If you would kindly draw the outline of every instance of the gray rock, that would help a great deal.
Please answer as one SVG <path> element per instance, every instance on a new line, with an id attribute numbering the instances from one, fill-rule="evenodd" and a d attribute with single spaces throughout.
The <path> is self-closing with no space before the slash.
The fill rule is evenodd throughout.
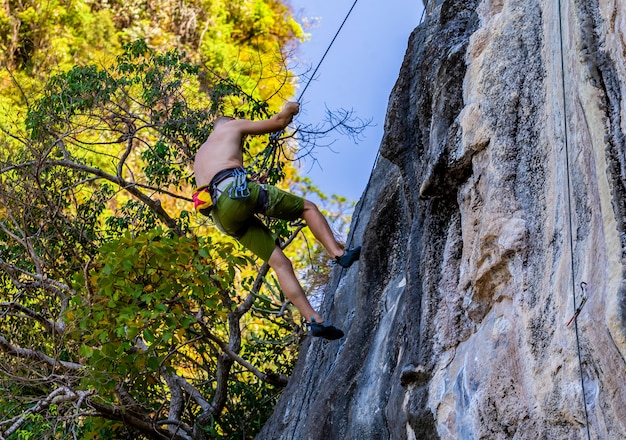
<path id="1" fill-rule="evenodd" d="M 347 333 L 344 339 L 332 343 L 308 339 L 280 403 L 257 439 L 586 439 L 626 439 L 626 96 L 626 0 L 563 0 L 561 19 L 556 2 L 543 0 L 432 0 L 424 21 L 411 36 L 400 76 L 391 95 L 380 155 L 366 190 L 355 210 L 350 245 L 363 244 L 361 261 L 348 270 L 335 268 L 325 296 L 324 313 Z M 575 323 L 566 326 L 582 296 L 581 282 L 586 283 L 588 300 Z M 564 52 L 565 76 L 561 67 L 561 46 Z"/>

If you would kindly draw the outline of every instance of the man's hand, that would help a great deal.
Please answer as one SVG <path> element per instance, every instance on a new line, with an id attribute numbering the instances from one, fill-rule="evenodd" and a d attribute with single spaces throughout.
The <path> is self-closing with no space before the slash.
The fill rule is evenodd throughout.
<path id="1" fill-rule="evenodd" d="M 283 110 L 283 111 L 287 112 L 292 115 L 295 115 L 299 113 L 300 104 L 297 102 L 289 102 L 284 105 Z"/>

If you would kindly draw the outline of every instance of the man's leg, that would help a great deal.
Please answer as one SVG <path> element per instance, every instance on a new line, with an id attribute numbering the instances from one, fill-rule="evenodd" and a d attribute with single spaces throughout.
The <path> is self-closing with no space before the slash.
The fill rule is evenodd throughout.
<path id="1" fill-rule="evenodd" d="M 296 277 L 290 260 L 285 256 L 280 247 L 276 246 L 269 259 L 268 263 L 274 270 L 278 278 L 279 283 L 283 291 L 291 302 L 299 311 L 310 325 L 311 329 L 311 334 L 316 337 L 321 337 L 325 339 L 332 340 L 341 338 L 345 335 L 341 330 L 329 325 L 323 325 L 323 319 L 312 307 L 307 298 L 305 293 Z"/>
<path id="2" fill-rule="evenodd" d="M 326 219 L 319 210 L 315 204 L 305 199 L 304 204 L 304 210 L 302 214 L 302 217 L 306 222 L 313 235 L 320 241 L 332 258 L 336 258 L 344 253 L 343 247 L 338 243 Z"/>
<path id="3" fill-rule="evenodd" d="M 307 322 L 311 322 L 312 317 L 317 323 L 322 323 L 323 319 L 312 307 L 307 298 L 305 293 L 295 275 L 291 261 L 286 257 L 280 247 L 276 246 L 268 261 L 268 263 L 276 273 L 280 285 L 283 291 L 292 304 L 298 309 Z"/>
<path id="4" fill-rule="evenodd" d="M 292 194 L 281 190 L 272 185 L 268 185 L 264 187 L 267 198 L 264 209 L 260 212 L 268 216 L 286 220 L 294 220 L 299 217 L 305 220 L 316 239 L 320 241 L 332 258 L 340 265 L 345 268 L 350 267 L 355 261 L 359 259 L 360 251 L 360 246 L 356 248 L 345 251 L 340 243 L 336 239 L 326 219 L 322 214 L 314 203 Z"/>
<path id="5" fill-rule="evenodd" d="M 337 242 L 326 219 L 321 213 L 315 204 L 307 200 L 304 200 L 304 208 L 302 217 L 306 222 L 314 236 L 321 242 L 327 251 L 340 266 L 347 268 L 360 258 L 361 246 L 344 251 L 343 247 Z"/>

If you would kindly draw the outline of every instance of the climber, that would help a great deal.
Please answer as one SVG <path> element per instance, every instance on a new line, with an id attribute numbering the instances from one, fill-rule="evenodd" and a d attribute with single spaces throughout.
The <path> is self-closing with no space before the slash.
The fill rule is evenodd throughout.
<path id="1" fill-rule="evenodd" d="M 360 257 L 360 246 L 346 251 L 336 240 L 325 218 L 314 203 L 270 185 L 257 183 L 249 180 L 243 167 L 242 145 L 245 136 L 275 133 L 285 128 L 299 111 L 299 103 L 289 101 L 279 113 L 266 120 L 253 121 L 223 116 L 214 121 L 214 130 L 197 152 L 194 163 L 194 171 L 197 189 L 193 196 L 195 209 L 205 215 L 211 215 L 217 227 L 223 232 L 232 236 L 268 264 L 275 271 L 280 285 L 289 300 L 299 311 L 310 326 L 312 335 L 332 340 L 343 337 L 343 332 L 331 325 L 324 325 L 324 319 L 313 309 L 296 277 L 291 263 L 277 244 L 274 236 L 255 214 L 260 213 L 267 216 L 291 221 L 303 218 L 315 236 L 339 265 L 345 268 L 349 267 Z"/>

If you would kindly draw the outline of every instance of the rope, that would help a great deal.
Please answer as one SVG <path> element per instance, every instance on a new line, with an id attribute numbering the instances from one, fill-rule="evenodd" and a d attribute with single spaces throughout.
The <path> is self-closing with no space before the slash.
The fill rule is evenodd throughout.
<path id="1" fill-rule="evenodd" d="M 322 63 L 327 55 L 342 29 L 347 20 L 352 12 L 358 1 L 359 0 L 355 0 L 342 22 L 324 53 L 317 65 L 312 74 L 306 83 L 304 88 L 298 97 L 297 102 L 301 102 L 302 98 L 306 91 L 309 85 L 314 78 Z"/>
<path id="2" fill-rule="evenodd" d="M 353 212 L 352 217 L 354 221 L 353 226 L 350 231 L 346 240 L 346 249 L 350 247 L 358 228 L 359 221 L 361 217 L 361 213 L 363 209 L 365 198 L 369 192 L 373 176 L 380 157 L 380 148 L 379 148 L 373 163 L 369 178 L 360 200 L 360 204 L 357 203 L 358 211 Z M 335 292 L 340 281 L 343 276 L 344 268 L 339 266 L 340 269 L 336 284 L 327 291 Z M 423 23 L 425 16 L 426 7 L 428 6 L 428 1 L 426 1 L 418 24 L 419 27 Z M 329 314 L 332 312 L 333 304 L 331 301 L 331 306 L 328 312 Z"/>
<path id="3" fill-rule="evenodd" d="M 570 254 L 571 276 L 572 290 L 574 310 L 578 310 L 576 303 L 576 290 L 575 275 L 574 252 L 573 225 L 571 195 L 568 130 L 567 117 L 565 70 L 563 33 L 561 0 L 557 0 L 559 23 L 560 52 L 561 70 L 562 75 L 561 82 L 561 87 L 563 103 L 563 114 L 564 142 L 567 191 L 567 205 L 569 221 L 569 236 Z M 588 411 L 585 396 L 585 387 L 583 373 L 582 359 L 577 316 L 575 311 L 574 321 L 579 369 L 584 410 L 587 439 L 591 439 L 590 433 Z"/>
<path id="4" fill-rule="evenodd" d="M 340 31 L 358 0 L 355 1 L 344 19 L 340 27 L 313 73 L 299 97 L 298 100 L 299 103 L 314 76 Z M 364 203 L 361 203 L 358 207 L 359 209 L 357 213 L 353 213 L 354 224 L 346 240 L 346 249 L 351 244 L 358 226 Z M 373 175 L 379 160 L 380 154 L 380 149 L 379 147 L 370 174 L 370 176 L 360 201 L 364 201 L 370 189 Z M 340 269 L 335 282 L 334 286 L 327 288 L 325 292 L 336 292 L 337 288 L 345 270 L 342 266 L 339 266 Z M 418 25 L 421 25 L 425 16 L 425 12 L 428 1 L 426 1 Z M 299 420 L 304 409 L 304 400 L 303 399 L 298 411 L 298 418 Z M 330 306 L 326 313 L 331 315 L 335 301 L 330 301 Z M 291 433 L 290 440 L 295 440 L 295 428 Z M 321 351 L 315 350 L 314 355 L 316 359 Z M 310 386 L 312 377 L 312 376 L 309 375 L 308 381 Z M 343 350 L 343 342 L 339 350 Z M 314 389 L 309 386 L 307 389 Z M 316 360 L 311 363 L 315 364 Z M 315 397 L 310 400 L 314 401 Z"/>
<path id="5" fill-rule="evenodd" d="M 300 93 L 296 101 L 301 103 L 302 98 L 323 62 L 337 38 L 343 27 L 347 21 L 358 1 L 359 0 L 355 0 L 343 20 L 314 70 L 312 74 L 307 81 L 304 88 Z M 265 168 L 266 166 L 271 157 L 271 166 L 277 160 L 276 155 L 276 151 L 279 147 L 278 143 L 281 137 L 284 133 L 284 129 L 271 134 L 270 135 L 268 144 L 263 153 L 264 155 L 264 161 L 260 168 Z"/>

